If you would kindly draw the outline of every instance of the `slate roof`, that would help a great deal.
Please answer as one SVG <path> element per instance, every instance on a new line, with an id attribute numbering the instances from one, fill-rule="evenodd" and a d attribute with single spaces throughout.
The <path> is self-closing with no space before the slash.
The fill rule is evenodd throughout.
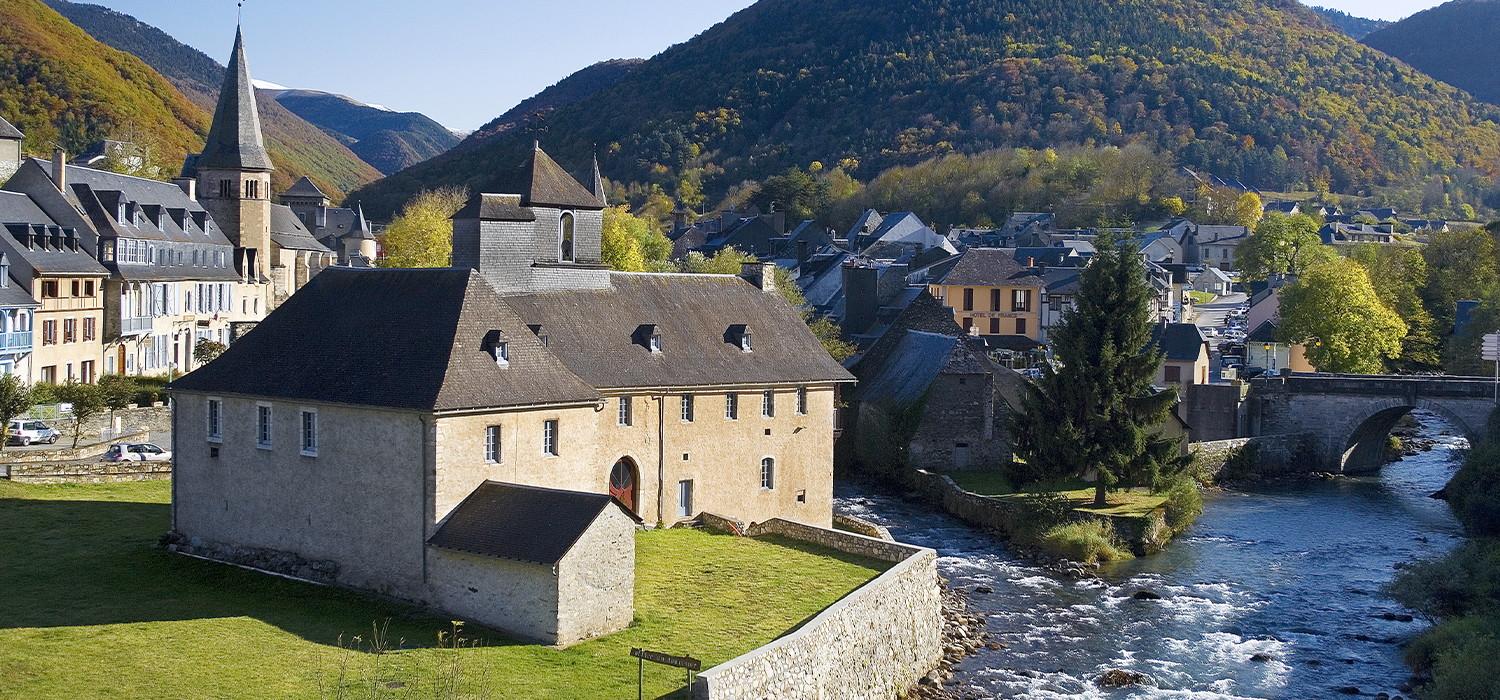
<path id="1" fill-rule="evenodd" d="M 609 495 L 552 489 L 489 481 L 484 481 L 460 503 L 428 541 L 431 546 L 456 552 L 550 567 L 561 560 L 607 507 L 616 503 L 639 524 L 640 519 Z"/>
<path id="2" fill-rule="evenodd" d="M 1259 325 L 1249 334 L 1246 337 L 1247 342 L 1263 343 L 1276 343 L 1280 342 L 1277 338 L 1278 325 L 1272 320 L 1266 320 Z"/>
<path id="3" fill-rule="evenodd" d="M 464 206 L 450 218 L 458 220 L 465 219 L 475 219 L 491 221 L 535 221 L 535 215 L 531 210 L 520 204 L 522 196 L 515 194 L 491 194 L 482 193 L 472 196 Z"/>
<path id="4" fill-rule="evenodd" d="M 613 272 L 609 290 L 563 290 L 504 297 L 525 324 L 539 324 L 549 339 L 549 349 L 573 372 L 593 387 L 608 388 L 849 381 L 853 377 L 831 358 L 780 293 L 763 291 L 736 275 L 627 273 Z M 636 340 L 639 327 L 655 323 L 663 351 L 654 354 Z M 731 327 L 746 325 L 752 334 L 752 352 L 742 352 L 731 334 Z"/>
<path id="5" fill-rule="evenodd" d="M 175 184 L 76 166 L 64 166 L 70 204 L 83 208 L 85 215 L 96 232 L 105 237 L 116 235 L 135 239 L 210 244 L 228 246 L 232 244 L 200 203 L 190 198 Z M 191 216 L 184 216 L 180 225 L 174 217 L 164 214 L 157 223 L 143 216 L 141 226 L 114 221 L 120 201 L 158 205 L 169 211 L 180 210 L 186 214 L 197 213 L 204 215 L 204 227 L 200 228 Z M 18 172 L 17 177 L 7 184 L 8 188 L 35 194 L 37 190 L 49 190 L 56 197 L 56 190 L 52 183 L 53 166 L 50 160 L 32 159 L 23 168 L 36 171 L 31 173 Z"/>
<path id="6" fill-rule="evenodd" d="M 24 139 L 24 134 L 2 117 L 0 117 L 0 138 L 11 139 Z"/>
<path id="7" fill-rule="evenodd" d="M 938 283 L 942 285 L 975 287 L 980 286 L 998 287 L 1003 286 L 1042 286 L 1043 280 L 1015 260 L 1010 250 L 990 248 L 971 248 Z"/>
<path id="8" fill-rule="evenodd" d="M 172 383 L 175 390 L 298 399 L 424 411 L 443 411 L 545 404 L 592 403 L 600 397 L 549 353 L 476 271 L 465 269 L 363 269 L 326 268 L 214 361 Z M 488 351 L 494 342 L 509 342 L 509 367 L 499 367 Z"/>
<path id="9" fill-rule="evenodd" d="M 275 168 L 264 147 L 253 86 L 247 66 L 241 30 L 237 29 L 235 41 L 211 127 L 203 150 L 196 160 L 195 169 L 224 169 L 270 171 Z"/>
<path id="10" fill-rule="evenodd" d="M 376 240 L 372 230 L 362 211 L 362 205 L 357 204 L 354 221 L 351 225 L 351 229 L 347 237 L 360 240 Z"/>
<path id="11" fill-rule="evenodd" d="M 326 199 L 327 197 L 307 176 L 303 176 L 289 188 L 283 192 L 283 196 L 288 195 L 295 197 L 318 197 Z"/>
<path id="12" fill-rule="evenodd" d="M 299 250 L 310 250 L 320 252 L 332 252 L 329 248 L 317 241 L 288 206 L 273 204 L 270 207 L 270 233 L 272 240 L 284 248 Z"/>
<path id="13" fill-rule="evenodd" d="M 10 309 L 19 307 L 36 308 L 41 306 L 40 302 L 36 301 L 33 296 L 18 284 L 9 283 L 0 288 L 0 308 Z"/>
<path id="14" fill-rule="evenodd" d="M 542 150 L 538 144 L 526 159 L 515 167 L 500 174 L 488 184 L 479 190 L 483 193 L 521 195 L 520 207 L 551 206 L 564 208 L 603 209 L 606 205 L 585 188 Z"/>
<path id="15" fill-rule="evenodd" d="M 1159 347 L 1167 360 L 1180 361 L 1196 361 L 1200 356 L 1206 341 L 1196 324 L 1174 323 L 1172 324 L 1159 324 L 1153 327 L 1151 343 Z"/>
<path id="16" fill-rule="evenodd" d="M 36 245 L 29 248 L 14 237 L 18 230 L 29 229 L 34 235 L 40 225 L 50 238 L 52 232 L 61 232 L 61 228 L 49 217 L 25 194 L 0 190 L 0 224 L 4 229 L 6 247 L 41 275 L 78 274 L 108 276 L 108 270 L 98 262 L 80 245 L 78 250 L 58 249 L 49 242 L 46 246 Z"/>
<path id="17" fill-rule="evenodd" d="M 864 378 L 857 387 L 852 399 L 862 402 L 889 402 L 898 406 L 920 398 L 948 362 L 955 350 L 964 346 L 956 336 L 906 330 L 893 350 L 890 358 L 874 376 Z"/>

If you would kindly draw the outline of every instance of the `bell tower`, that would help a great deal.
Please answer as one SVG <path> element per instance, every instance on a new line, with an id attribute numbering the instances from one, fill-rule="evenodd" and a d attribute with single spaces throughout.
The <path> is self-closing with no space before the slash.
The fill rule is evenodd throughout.
<path id="1" fill-rule="evenodd" d="M 253 86 L 248 69 L 241 31 L 237 28 L 235 41 L 209 134 L 202 153 L 190 159 L 190 167 L 196 167 L 198 199 L 236 248 L 236 261 L 244 261 L 240 272 L 253 282 L 268 279 L 271 253 L 270 222 L 270 175 L 274 167 L 264 147 Z"/>

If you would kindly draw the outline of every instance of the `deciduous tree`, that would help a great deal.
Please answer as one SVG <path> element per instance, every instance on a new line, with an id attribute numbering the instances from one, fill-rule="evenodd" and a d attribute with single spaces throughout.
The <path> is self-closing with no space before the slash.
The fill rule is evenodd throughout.
<path id="1" fill-rule="evenodd" d="M 1287 215 L 1274 212 L 1269 214 L 1258 223 L 1253 234 L 1237 248 L 1237 265 L 1245 281 L 1265 280 L 1271 274 L 1297 274 L 1309 265 L 1336 257 L 1336 251 L 1323 244 L 1318 232 L 1320 225 L 1316 219 L 1303 214 Z"/>
<path id="2" fill-rule="evenodd" d="M 33 399 L 31 389 L 19 375 L 12 373 L 5 373 L 0 379 L 0 451 L 8 442 L 8 434 L 10 422 L 17 417 L 27 412 L 33 406 Z"/>
<path id="3" fill-rule="evenodd" d="M 1176 440 L 1162 436 L 1160 429 L 1176 400 L 1175 388 L 1156 393 L 1151 386 L 1164 355 L 1151 345 L 1153 292 L 1147 282 L 1142 261 L 1127 242 L 1111 240 L 1107 235 L 1097 243 L 1098 251 L 1080 277 L 1074 308 L 1065 311 L 1061 325 L 1051 331 L 1057 365 L 1043 367 L 1043 375 L 1029 386 L 1023 401 L 1024 411 L 1013 415 L 1012 430 L 1017 455 L 1025 459 L 1038 477 L 1082 476 L 1091 469 L 1097 471 L 1095 503 L 1104 506 L 1108 489 L 1117 484 L 1154 485 L 1161 476 L 1179 465 Z"/>
<path id="4" fill-rule="evenodd" d="M 83 427 L 87 420 L 103 412 L 107 407 L 105 393 L 98 385 L 79 382 L 75 379 L 70 379 L 65 383 L 57 386 L 55 392 L 58 399 L 62 402 L 71 404 L 74 423 L 73 448 L 77 448 Z"/>
<path id="5" fill-rule="evenodd" d="M 1338 257 L 1303 270 L 1296 282 L 1281 289 L 1279 302 L 1281 322 L 1279 333 L 1285 342 L 1305 345 L 1307 360 L 1322 372 L 1376 374 L 1384 370 L 1385 360 L 1399 358 L 1407 326 L 1396 312 L 1385 306 L 1375 290 L 1365 269 L 1354 260 Z"/>
<path id="6" fill-rule="evenodd" d="M 1419 248 L 1407 246 L 1383 246 L 1371 242 L 1352 247 L 1349 256 L 1364 267 L 1379 298 L 1383 304 L 1397 313 L 1409 329 L 1402 341 L 1401 357 L 1390 369 L 1397 371 L 1431 371 L 1442 369 L 1442 360 L 1433 326 L 1433 319 L 1424 307 L 1418 291 L 1427 281 L 1426 263 Z"/>
<path id="7" fill-rule="evenodd" d="M 468 192 L 466 188 L 446 187 L 435 190 L 424 190 L 406 204 L 403 210 L 385 230 L 382 239 L 385 256 L 380 262 L 380 266 L 393 268 L 406 267 L 417 268 L 446 267 L 452 264 L 452 217 L 468 200 Z"/>

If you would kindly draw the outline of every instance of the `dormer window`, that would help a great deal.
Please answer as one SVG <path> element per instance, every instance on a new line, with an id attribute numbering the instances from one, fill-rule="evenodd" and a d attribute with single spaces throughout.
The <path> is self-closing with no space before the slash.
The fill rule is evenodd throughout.
<path id="1" fill-rule="evenodd" d="M 574 232 L 575 216 L 570 212 L 564 212 L 561 216 L 559 223 L 559 262 L 575 262 L 574 247 Z"/>
<path id="2" fill-rule="evenodd" d="M 659 333 L 653 333 L 649 338 L 648 344 L 651 352 L 656 353 L 661 353 L 661 337 Z"/>
<path id="3" fill-rule="evenodd" d="M 742 352 L 752 352 L 752 335 L 748 330 L 743 333 L 740 339 L 740 348 Z"/>
<path id="4" fill-rule="evenodd" d="M 736 324 L 729 327 L 724 336 L 724 342 L 737 346 L 741 352 L 747 353 L 752 351 L 751 329 L 745 324 Z"/>
<path id="5" fill-rule="evenodd" d="M 507 367 L 509 363 L 508 342 L 498 342 L 492 347 L 492 352 L 497 365 L 501 367 Z"/>

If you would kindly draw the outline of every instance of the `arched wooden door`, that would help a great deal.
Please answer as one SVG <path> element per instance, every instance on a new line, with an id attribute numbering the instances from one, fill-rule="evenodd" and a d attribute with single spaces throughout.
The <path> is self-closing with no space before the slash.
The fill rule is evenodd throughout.
<path id="1" fill-rule="evenodd" d="M 621 458 L 616 462 L 611 471 L 609 481 L 609 494 L 624 503 L 632 512 L 637 511 L 637 488 L 638 482 L 636 466 L 629 458 Z"/>

